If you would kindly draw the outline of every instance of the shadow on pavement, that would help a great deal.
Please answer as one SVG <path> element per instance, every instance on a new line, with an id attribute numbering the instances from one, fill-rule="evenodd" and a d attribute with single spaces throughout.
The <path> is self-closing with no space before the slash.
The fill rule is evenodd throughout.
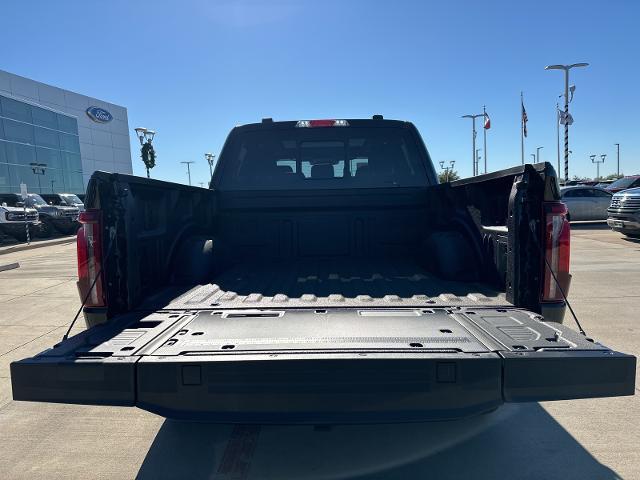
<path id="1" fill-rule="evenodd" d="M 623 240 L 631 243 L 640 244 L 640 238 L 636 237 L 632 237 L 624 236 L 622 238 Z"/>
<path id="2" fill-rule="evenodd" d="M 601 464 L 538 404 L 510 404 L 484 416 L 452 422 L 437 422 L 418 424 L 342 426 L 324 429 L 307 426 L 240 426 L 188 423 L 166 420 L 157 435 L 138 473 L 138 479 L 189 478 L 207 478 L 219 480 L 244 479 L 329 479 L 334 478 L 403 479 L 423 478 L 444 479 L 472 478 L 477 479 L 593 479 L 604 480 L 621 478 L 613 471 Z"/>
<path id="3" fill-rule="evenodd" d="M 586 230 L 610 230 L 610 228 L 606 222 L 606 221 L 601 222 L 599 221 L 595 222 L 587 221 L 585 222 L 571 222 L 570 224 L 571 230 L 581 231 Z"/>

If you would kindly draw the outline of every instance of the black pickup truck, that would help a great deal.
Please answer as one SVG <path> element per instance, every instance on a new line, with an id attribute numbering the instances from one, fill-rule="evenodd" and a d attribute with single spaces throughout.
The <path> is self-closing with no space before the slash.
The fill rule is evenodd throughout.
<path id="1" fill-rule="evenodd" d="M 569 281 L 570 232 L 555 173 L 550 163 L 527 165 L 441 185 L 419 133 L 410 122 L 370 119 L 275 122 L 269 120 L 233 128 L 221 153 L 209 190 L 121 174 L 94 173 L 89 183 L 78 236 L 79 288 L 89 329 L 38 355 L 10 364 L 14 400 L 136 406 L 166 417 L 235 423 L 336 423 L 416 421 L 457 418 L 491 411 L 503 403 L 633 395 L 636 358 L 612 350 L 562 324 Z"/>

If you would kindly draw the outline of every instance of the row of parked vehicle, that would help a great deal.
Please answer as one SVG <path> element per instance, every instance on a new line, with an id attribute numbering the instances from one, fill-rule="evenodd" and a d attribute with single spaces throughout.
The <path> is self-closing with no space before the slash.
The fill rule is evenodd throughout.
<path id="1" fill-rule="evenodd" d="M 615 181 L 603 188 L 599 185 L 579 184 L 561 187 L 561 199 L 567 206 L 569 212 L 568 217 L 570 221 L 607 221 L 609 227 L 630 237 L 640 237 L 640 176 L 629 176 Z"/>
<path id="2" fill-rule="evenodd" d="M 26 223 L 29 228 L 29 234 L 34 237 L 47 238 L 57 233 L 67 235 L 75 233 L 80 225 L 78 221 L 79 213 L 84 210 L 83 200 L 77 195 L 65 193 L 39 194 L 29 193 L 25 199 L 21 194 L 9 193 L 0 193 L 0 232 L 21 241 L 25 241 L 27 236 Z"/>

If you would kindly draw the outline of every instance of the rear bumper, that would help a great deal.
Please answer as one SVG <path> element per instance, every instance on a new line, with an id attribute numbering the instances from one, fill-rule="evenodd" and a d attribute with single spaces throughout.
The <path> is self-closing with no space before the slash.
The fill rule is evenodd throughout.
<path id="1" fill-rule="evenodd" d="M 495 409 L 504 402 L 522 402 L 629 395 L 634 394 L 636 358 L 632 356 L 606 350 L 595 351 L 458 354 L 312 354 L 232 355 L 216 357 L 113 357 L 102 359 L 82 359 L 39 356 L 12 363 L 11 372 L 14 399 L 19 400 L 106 405 L 135 406 L 169 418 L 228 423 L 372 423 L 455 419 L 479 414 Z"/>

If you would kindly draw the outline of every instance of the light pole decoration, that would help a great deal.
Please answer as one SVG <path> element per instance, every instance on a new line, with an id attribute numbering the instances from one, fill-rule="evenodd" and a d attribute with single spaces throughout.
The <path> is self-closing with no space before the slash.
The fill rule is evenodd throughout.
<path id="1" fill-rule="evenodd" d="M 596 160 L 597 155 L 591 155 L 590 157 L 593 164 L 594 162 L 597 166 L 597 175 L 595 180 L 596 180 L 600 179 L 599 168 L 600 163 L 604 163 L 605 162 L 606 154 L 602 154 L 601 156 L 600 154 L 601 160 Z"/>
<path id="2" fill-rule="evenodd" d="M 137 127 L 135 130 L 141 145 L 141 157 L 146 169 L 147 174 L 147 178 L 150 178 L 150 169 L 155 167 L 156 154 L 152 145 L 152 141 L 156 132 L 142 127 Z"/>
<path id="3" fill-rule="evenodd" d="M 578 67 L 585 67 L 590 64 L 584 62 L 567 65 L 550 65 L 545 67 L 545 70 L 563 70 L 565 75 L 565 91 L 564 95 L 565 101 L 564 111 L 561 120 L 564 125 L 564 157 L 565 161 L 564 170 L 565 183 L 569 180 L 569 141 L 568 137 L 569 133 L 569 126 L 573 121 L 569 114 L 569 70 Z M 572 94 L 576 87 L 571 88 Z"/>
<path id="4" fill-rule="evenodd" d="M 205 158 L 209 165 L 210 169 L 210 178 L 212 178 L 213 174 L 213 168 L 215 157 L 215 155 L 211 153 L 205 153 Z"/>
<path id="5" fill-rule="evenodd" d="M 187 168 L 188 178 L 189 185 L 191 186 L 190 166 L 190 164 L 196 163 L 193 161 L 183 161 L 179 163 L 186 164 Z"/>
<path id="6" fill-rule="evenodd" d="M 472 156 L 473 176 L 477 176 L 476 155 L 476 138 L 477 134 L 475 120 L 480 117 L 485 117 L 485 113 L 473 115 L 464 115 L 460 118 L 472 118 Z"/>

